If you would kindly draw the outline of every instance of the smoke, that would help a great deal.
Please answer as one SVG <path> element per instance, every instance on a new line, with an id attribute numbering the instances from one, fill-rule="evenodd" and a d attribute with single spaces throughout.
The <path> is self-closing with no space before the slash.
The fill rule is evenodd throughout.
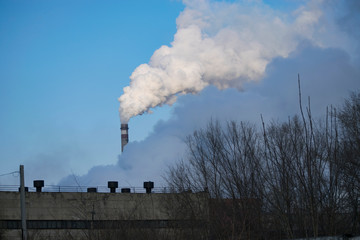
<path id="1" fill-rule="evenodd" d="M 124 93 L 120 98 L 121 105 L 120 109 L 122 122 L 128 121 L 131 117 L 163 104 L 170 104 L 179 98 L 168 120 L 158 122 L 149 136 L 141 142 L 129 142 L 115 165 L 95 166 L 86 174 L 75 178 L 83 185 L 104 185 L 109 180 L 118 180 L 122 186 L 141 186 L 142 181 L 154 180 L 157 186 L 165 185 L 162 178 L 168 166 L 180 159 L 187 158 L 185 138 L 195 130 L 205 126 L 211 118 L 224 122 L 230 120 L 260 123 L 260 113 L 266 121 L 277 120 L 283 121 L 299 112 L 298 99 L 297 74 L 300 73 L 304 105 L 307 96 L 311 96 L 311 108 L 313 116 L 317 118 L 324 114 L 328 105 L 339 106 L 349 93 L 360 88 L 360 63 L 352 60 L 357 58 L 359 52 L 353 51 L 359 43 L 358 39 L 350 30 L 356 30 L 359 22 L 356 17 L 347 17 L 346 26 L 338 23 L 346 16 L 355 16 L 352 10 L 344 5 L 341 13 L 337 12 L 338 1 L 309 1 L 303 6 L 288 14 L 272 9 L 258 1 L 246 1 L 239 3 L 216 3 L 205 1 L 185 2 L 187 7 L 177 20 L 178 30 L 170 47 L 164 46 L 156 51 L 148 64 L 141 65 L 132 73 L 130 85 L 124 89 Z M 74 176 L 69 176 L 61 181 L 59 185 L 74 185 Z M 184 95 L 187 93 L 199 93 L 196 95 Z"/>
<path id="2" fill-rule="evenodd" d="M 165 121 L 159 121 L 150 135 L 141 142 L 129 142 L 120 156 L 116 164 L 104 166 L 94 166 L 86 175 L 76 176 L 77 182 L 87 186 L 105 186 L 107 181 L 114 180 L 119 181 L 119 185 L 123 187 L 132 187 L 141 186 L 143 181 L 154 181 L 156 187 L 167 186 L 162 176 L 166 176 L 166 169 L 178 160 L 187 158 L 186 136 L 203 127 L 212 119 L 217 120 L 221 123 L 228 121 L 247 121 L 261 126 L 260 113 L 267 124 L 272 120 L 287 121 L 288 117 L 299 113 L 298 96 L 297 73 L 301 72 L 301 81 L 304 104 L 307 105 L 307 96 L 311 96 L 311 109 L 313 117 L 317 119 L 325 115 L 327 106 L 341 106 L 343 99 L 349 96 L 350 90 L 360 89 L 360 68 L 351 64 L 350 57 L 345 51 L 338 49 L 322 49 L 309 44 L 302 47 L 286 58 L 281 57 L 273 60 L 268 66 L 265 72 L 266 76 L 261 83 L 249 83 L 244 86 L 246 91 L 240 92 L 232 88 L 220 90 L 213 86 L 208 86 L 197 95 L 184 95 L 179 97 L 178 102 L 174 107 L 171 118 Z M 74 176 L 69 176 L 60 182 L 60 185 L 74 185 Z"/>
<path id="3" fill-rule="evenodd" d="M 177 32 L 170 46 L 163 46 L 155 51 L 148 64 L 142 64 L 136 68 L 130 77 L 130 86 L 123 88 L 123 95 L 119 98 L 120 104 L 120 118 L 123 123 L 128 122 L 130 118 L 148 111 L 152 108 L 165 104 L 172 105 L 179 95 L 199 92 L 209 85 L 215 85 L 218 89 L 235 88 L 242 91 L 244 82 L 259 81 L 264 75 L 266 67 L 275 57 L 287 57 L 303 40 L 309 40 L 318 44 L 314 37 L 322 12 L 320 8 L 322 1 L 312 1 L 298 9 L 290 15 L 276 12 L 268 7 L 264 7 L 262 3 L 247 1 L 236 3 L 230 3 L 206 1 L 184 1 L 186 7 L 177 20 Z M 289 16 L 292 20 L 288 21 Z"/>

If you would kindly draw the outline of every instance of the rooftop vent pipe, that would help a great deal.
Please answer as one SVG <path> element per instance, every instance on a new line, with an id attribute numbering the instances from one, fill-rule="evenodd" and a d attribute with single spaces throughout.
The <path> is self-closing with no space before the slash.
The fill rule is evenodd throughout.
<path id="1" fill-rule="evenodd" d="M 131 193 L 131 192 L 130 188 L 122 188 L 121 191 L 121 193 Z"/>
<path id="2" fill-rule="evenodd" d="M 108 181 L 108 188 L 110 188 L 110 192 L 113 193 L 117 192 L 116 191 L 116 188 L 118 188 L 118 182 L 116 181 Z"/>
<path id="3" fill-rule="evenodd" d="M 36 192 L 42 192 L 42 187 L 44 187 L 44 180 L 35 180 L 33 181 L 33 185 L 36 189 Z"/>
<path id="4" fill-rule="evenodd" d="M 145 190 L 146 188 L 146 193 L 151 193 L 151 192 L 154 187 L 154 182 L 148 181 L 149 182 L 144 182 L 144 185 L 143 183 Z"/>
<path id="5" fill-rule="evenodd" d="M 96 193 L 97 192 L 97 188 L 91 187 L 93 188 L 87 188 L 87 192 L 90 193 Z"/>
<path id="6" fill-rule="evenodd" d="M 25 192 L 28 192 L 28 187 L 25 187 Z M 19 188 L 19 193 L 20 191 L 20 186 Z"/>

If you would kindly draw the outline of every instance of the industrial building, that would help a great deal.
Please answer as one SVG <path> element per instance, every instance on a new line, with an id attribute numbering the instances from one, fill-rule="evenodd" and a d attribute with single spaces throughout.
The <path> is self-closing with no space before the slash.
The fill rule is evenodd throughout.
<path id="1" fill-rule="evenodd" d="M 117 182 L 108 182 L 109 192 L 98 192 L 96 188 L 88 188 L 86 192 L 47 192 L 42 181 L 34 181 L 34 188 L 28 188 L 25 194 L 26 218 L 26 239 L 30 240 L 41 239 L 143 239 L 207 239 L 209 211 L 208 200 L 208 193 L 204 192 L 194 193 L 189 192 L 179 193 L 156 193 L 152 192 L 153 182 L 144 182 L 145 193 L 135 193 L 128 188 L 118 189 Z M 23 229 L 21 215 L 21 200 L 19 191 L 0 191 L 0 239 L 18 240 L 23 239 Z"/>

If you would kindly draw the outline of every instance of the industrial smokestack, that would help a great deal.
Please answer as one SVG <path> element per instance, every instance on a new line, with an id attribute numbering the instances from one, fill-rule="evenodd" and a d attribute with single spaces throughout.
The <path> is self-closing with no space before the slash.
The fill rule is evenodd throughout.
<path id="1" fill-rule="evenodd" d="M 121 149 L 122 153 L 125 146 L 128 142 L 128 124 L 121 124 Z"/>

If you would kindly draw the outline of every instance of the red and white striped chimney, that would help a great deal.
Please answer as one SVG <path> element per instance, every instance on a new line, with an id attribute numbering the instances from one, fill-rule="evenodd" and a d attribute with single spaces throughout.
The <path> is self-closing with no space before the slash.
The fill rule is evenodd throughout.
<path id="1" fill-rule="evenodd" d="M 121 149 L 122 153 L 125 146 L 128 142 L 128 124 L 121 124 Z"/>

